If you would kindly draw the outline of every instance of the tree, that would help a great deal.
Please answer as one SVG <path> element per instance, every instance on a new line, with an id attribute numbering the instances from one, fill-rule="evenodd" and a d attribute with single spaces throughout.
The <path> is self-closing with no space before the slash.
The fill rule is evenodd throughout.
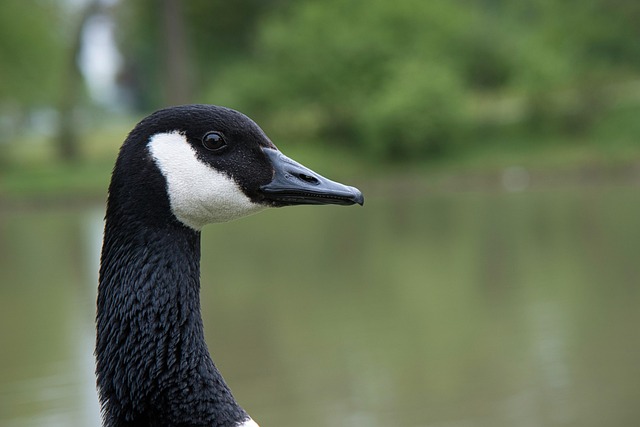
<path id="1" fill-rule="evenodd" d="M 65 46 L 65 35 L 56 25 L 51 25 L 61 14 L 60 6 L 55 1 L 31 0 L 5 0 L 0 3 L 0 103 L 26 106 L 45 105 L 54 103 L 58 96 L 58 84 L 60 80 Z"/>
<path id="2" fill-rule="evenodd" d="M 142 110 L 154 109 L 164 105 L 202 100 L 201 95 L 211 80 L 238 58 L 246 54 L 251 48 L 255 34 L 263 16 L 272 12 L 274 7 L 287 2 L 283 0 L 244 0 L 231 2 L 220 0 L 191 0 L 187 2 L 176 0 L 133 0 L 118 3 L 119 43 L 126 65 L 121 81 L 133 95 L 135 107 Z"/>

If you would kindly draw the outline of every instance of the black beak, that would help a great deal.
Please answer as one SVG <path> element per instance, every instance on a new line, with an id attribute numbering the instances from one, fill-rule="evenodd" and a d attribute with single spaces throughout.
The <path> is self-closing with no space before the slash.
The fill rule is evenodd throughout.
<path id="1" fill-rule="evenodd" d="M 263 151 L 271 162 L 274 170 L 274 174 L 271 182 L 261 187 L 265 199 L 277 206 L 308 204 L 320 205 L 325 204 L 347 205 L 364 204 L 364 197 L 358 189 L 329 180 L 287 157 L 276 149 L 264 148 Z"/>

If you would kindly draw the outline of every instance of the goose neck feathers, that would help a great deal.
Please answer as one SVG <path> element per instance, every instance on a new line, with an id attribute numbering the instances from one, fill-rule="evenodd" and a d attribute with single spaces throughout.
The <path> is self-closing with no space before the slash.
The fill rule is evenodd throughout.
<path id="1" fill-rule="evenodd" d="M 106 417 L 105 422 L 106 427 L 126 425 L 165 426 L 181 425 L 190 426 L 237 426 L 249 418 L 237 403 L 211 359 L 206 345 L 200 313 L 199 280 L 200 234 L 194 231 L 167 228 L 161 232 L 140 230 L 136 238 L 125 241 L 111 234 L 106 240 L 98 304 L 97 379 Z M 112 261 L 121 258 L 128 259 L 126 266 Z"/>

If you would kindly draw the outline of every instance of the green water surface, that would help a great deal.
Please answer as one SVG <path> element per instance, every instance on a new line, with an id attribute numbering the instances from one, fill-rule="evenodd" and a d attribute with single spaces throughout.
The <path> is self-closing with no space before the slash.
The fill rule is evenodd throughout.
<path id="1" fill-rule="evenodd" d="M 514 193 L 453 193 L 389 192 L 368 197 L 365 208 L 305 207 L 277 209 L 228 224 L 209 226 L 203 233 L 202 270 L 202 306 L 208 342 L 214 359 L 240 402 L 262 427 L 329 426 L 361 427 L 499 426 L 640 426 L 640 200 L 637 187 Z M 0 211 L 0 426 L 99 426 L 99 412 L 93 381 L 93 318 L 102 222 L 102 206 L 81 209 L 7 209 Z"/>

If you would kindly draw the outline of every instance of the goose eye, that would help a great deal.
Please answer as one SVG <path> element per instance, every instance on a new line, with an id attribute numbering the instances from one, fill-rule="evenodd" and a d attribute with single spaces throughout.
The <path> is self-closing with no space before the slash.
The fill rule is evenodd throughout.
<path id="1" fill-rule="evenodd" d="M 218 150 L 225 146 L 226 142 L 222 134 L 218 132 L 208 132 L 203 138 L 203 146 L 207 149 L 213 151 Z"/>

